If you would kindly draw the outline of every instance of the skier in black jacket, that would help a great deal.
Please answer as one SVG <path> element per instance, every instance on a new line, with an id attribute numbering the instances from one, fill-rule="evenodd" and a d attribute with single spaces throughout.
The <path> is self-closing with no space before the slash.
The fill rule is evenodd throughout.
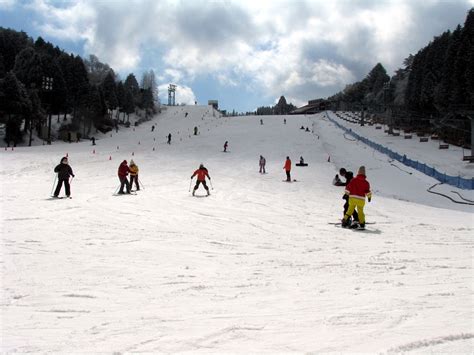
<path id="1" fill-rule="evenodd" d="M 55 167 L 54 170 L 58 175 L 58 183 L 56 189 L 54 193 L 54 197 L 58 197 L 64 181 L 64 183 L 67 197 L 70 197 L 70 189 L 69 178 L 70 176 L 74 177 L 75 175 L 73 173 L 72 169 L 68 164 L 68 158 L 64 156 L 61 160 L 60 164 Z"/>
<path id="2" fill-rule="evenodd" d="M 339 172 L 340 175 L 345 178 L 346 181 L 340 185 L 337 186 L 347 186 L 352 179 L 353 177 L 353 172 L 349 171 L 348 172 L 345 168 L 341 168 Z M 344 209 L 344 215 L 345 215 L 349 207 L 349 196 L 345 194 L 341 197 L 345 200 Z M 357 222 L 359 221 L 357 211 L 356 213 L 355 209 L 352 215 L 353 220 L 352 223 Z"/>

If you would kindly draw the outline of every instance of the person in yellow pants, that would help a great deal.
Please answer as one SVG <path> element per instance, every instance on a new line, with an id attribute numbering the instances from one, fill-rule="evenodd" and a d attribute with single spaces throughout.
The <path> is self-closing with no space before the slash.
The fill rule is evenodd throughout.
<path id="1" fill-rule="evenodd" d="M 365 166 L 361 166 L 358 171 L 357 176 L 350 181 L 346 188 L 345 194 L 349 196 L 349 207 L 342 221 L 342 227 L 347 228 L 351 227 L 350 225 L 349 218 L 357 207 L 359 221 L 359 225 L 353 227 L 357 227 L 360 229 L 365 229 L 365 215 L 363 210 L 365 205 L 365 198 L 367 197 L 369 203 L 371 200 L 371 196 L 370 185 L 366 178 Z"/>

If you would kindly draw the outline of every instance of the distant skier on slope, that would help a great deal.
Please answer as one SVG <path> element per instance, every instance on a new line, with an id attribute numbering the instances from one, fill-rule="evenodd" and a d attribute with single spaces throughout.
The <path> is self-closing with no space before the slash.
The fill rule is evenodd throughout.
<path id="1" fill-rule="evenodd" d="M 207 177 L 210 181 L 211 180 L 210 176 L 209 176 L 207 168 L 204 167 L 203 164 L 200 164 L 199 168 L 195 171 L 191 177 L 192 180 L 194 178 L 193 177 L 197 175 L 197 179 L 196 184 L 193 189 L 192 195 L 194 196 L 195 192 L 198 188 L 200 184 L 202 184 L 207 192 L 208 197 L 210 194 L 208 186 L 207 186 L 205 178 Z"/>
<path id="2" fill-rule="evenodd" d="M 260 155 L 259 164 L 259 172 L 264 174 L 267 172 L 265 171 L 266 159 L 261 155 Z"/>
<path id="3" fill-rule="evenodd" d="M 351 226 L 349 220 L 356 207 L 358 212 L 359 223 L 358 228 L 361 229 L 365 229 L 365 215 L 363 210 L 365 203 L 365 197 L 367 196 L 369 203 L 372 197 L 370 189 L 370 185 L 366 178 L 365 166 L 361 166 L 358 171 L 357 176 L 350 181 L 346 188 L 345 194 L 349 195 L 349 207 L 347 211 L 342 220 L 342 227 L 347 228 Z"/>
<path id="4" fill-rule="evenodd" d="M 125 159 L 120 165 L 118 169 L 118 175 L 120 182 L 120 189 L 118 193 L 119 194 L 124 194 L 124 185 L 126 188 L 126 194 L 130 194 L 130 185 L 127 177 L 128 173 L 129 175 L 130 169 Z"/>
<path id="5" fill-rule="evenodd" d="M 138 179 L 138 175 L 139 169 L 138 167 L 132 159 L 130 162 L 129 170 L 130 172 L 130 188 L 134 187 L 133 186 L 134 181 L 135 183 L 137 192 L 138 190 L 139 192 L 140 188 Z"/>
<path id="6" fill-rule="evenodd" d="M 70 187 L 69 178 L 70 176 L 74 177 L 76 175 L 74 175 L 71 167 L 69 166 L 67 157 L 63 157 L 60 162 L 60 164 L 55 167 L 53 171 L 57 173 L 58 183 L 54 193 L 54 197 L 58 198 L 63 182 L 65 186 L 66 196 L 70 197 L 71 192 L 70 191 Z"/>
<path id="7" fill-rule="evenodd" d="M 222 151 L 227 152 L 228 142 L 229 141 L 225 141 L 224 146 L 224 150 Z"/>
<path id="8" fill-rule="evenodd" d="M 167 144 L 171 144 L 171 133 L 169 133 L 167 137 Z"/>
<path id="9" fill-rule="evenodd" d="M 291 177 L 290 173 L 291 171 L 291 161 L 288 155 L 286 158 L 285 164 L 283 168 L 285 170 L 287 178 L 286 182 L 291 182 Z"/>

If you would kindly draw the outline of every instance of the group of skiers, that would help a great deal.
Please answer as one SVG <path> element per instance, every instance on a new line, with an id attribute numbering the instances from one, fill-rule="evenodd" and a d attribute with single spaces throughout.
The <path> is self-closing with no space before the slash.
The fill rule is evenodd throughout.
<path id="1" fill-rule="evenodd" d="M 346 188 L 342 198 L 345 200 L 344 207 L 344 214 L 341 222 L 342 228 L 350 228 L 365 229 L 365 215 L 363 210 L 365 205 L 365 197 L 370 203 L 372 195 L 370 189 L 370 183 L 367 181 L 365 167 L 361 166 L 358 170 L 357 176 L 355 178 L 352 172 L 342 168 L 339 170 L 339 174 L 346 179 L 344 183 L 337 174 L 332 183 L 337 186 L 345 186 Z"/>
<path id="2" fill-rule="evenodd" d="M 136 191 L 140 190 L 139 180 L 138 175 L 139 169 L 133 160 L 130 161 L 130 165 L 128 165 L 126 160 L 123 160 L 118 169 L 118 177 L 120 182 L 120 186 L 119 190 L 117 194 L 131 194 L 131 189 L 133 186 L 134 181 L 135 183 Z M 130 182 L 127 177 L 130 173 Z M 125 186 L 126 191 L 123 190 Z"/>

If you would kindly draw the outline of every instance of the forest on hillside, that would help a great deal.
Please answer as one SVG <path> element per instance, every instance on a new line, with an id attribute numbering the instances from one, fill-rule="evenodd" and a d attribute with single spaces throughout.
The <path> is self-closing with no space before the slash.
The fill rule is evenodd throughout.
<path id="1" fill-rule="evenodd" d="M 25 33 L 0 27 L 0 122 L 5 124 L 5 141 L 15 146 L 27 137 L 30 146 L 35 129 L 38 137 L 49 143 L 61 132 L 51 132 L 51 121 L 54 117 L 59 123 L 64 121 L 59 131 L 78 132 L 79 136 L 86 138 L 96 129 L 105 132 L 121 124 L 127 125 L 126 117 L 140 109 L 145 119 L 155 111 L 155 99 L 157 95 L 157 86 L 153 70 L 146 72 L 139 84 L 134 74 L 130 74 L 122 81 L 110 67 L 93 55 L 86 59 L 68 53 L 39 37 L 35 41 Z M 72 119 L 67 120 L 68 114 Z"/>
<path id="2" fill-rule="evenodd" d="M 434 133 L 453 144 L 466 145 L 471 144 L 471 124 L 470 119 L 474 119 L 474 8 L 468 12 L 464 25 L 458 25 L 454 31 L 447 31 L 433 39 L 428 45 L 421 49 L 414 55 L 410 55 L 404 60 L 403 67 L 398 69 L 390 78 L 382 64 L 378 63 L 363 80 L 346 86 L 342 91 L 328 98 L 329 106 L 335 110 L 361 110 L 395 129 L 414 130 L 427 133 Z"/>

